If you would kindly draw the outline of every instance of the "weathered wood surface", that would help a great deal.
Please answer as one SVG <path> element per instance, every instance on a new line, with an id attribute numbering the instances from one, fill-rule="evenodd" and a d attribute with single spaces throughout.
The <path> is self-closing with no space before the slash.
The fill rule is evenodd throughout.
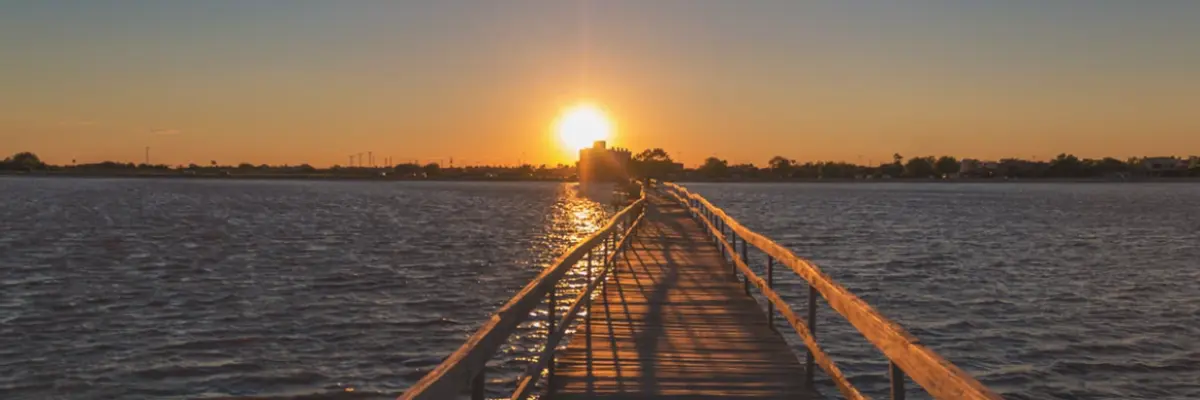
<path id="1" fill-rule="evenodd" d="M 644 223 L 627 253 L 612 270 L 600 296 L 595 299 L 587 319 L 581 321 L 566 351 L 560 355 L 551 399 L 708 398 L 802 399 L 818 397 L 803 387 L 804 368 L 780 335 L 771 329 L 761 308 L 732 276 L 731 268 L 697 223 L 689 217 L 683 207 L 668 199 L 651 197 Z"/>
<path id="2" fill-rule="evenodd" d="M 804 279 L 826 299 L 831 307 L 850 323 L 908 376 L 936 399 L 1000 399 L 1001 397 L 977 381 L 970 375 L 925 346 L 919 344 L 918 339 L 907 332 L 899 325 L 885 317 L 868 304 L 835 281 L 808 260 L 799 257 L 774 241 L 747 228 L 701 196 L 691 193 L 685 188 L 672 183 L 663 183 L 665 187 L 697 205 L 696 209 L 706 210 L 716 216 L 724 228 L 741 238 L 779 263 L 788 267 Z"/>
<path id="3" fill-rule="evenodd" d="M 778 311 L 793 328 L 805 344 L 813 359 L 815 366 L 819 366 L 833 382 L 845 399 L 854 400 L 867 399 L 849 381 L 837 365 L 818 344 L 814 335 L 807 327 L 805 320 L 801 319 L 768 283 L 754 273 L 741 257 L 733 257 L 732 262 L 748 283 L 756 287 L 767 299 L 772 308 Z M 727 254 L 738 254 L 735 248 L 730 241 L 730 236 L 718 228 L 707 218 L 698 218 L 705 230 L 716 237 L 717 246 L 724 249 Z M 669 193 L 683 205 L 688 204 L 688 200 L 673 193 Z M 700 214 L 701 210 L 695 207 L 687 206 L 696 215 Z M 811 319 L 813 310 L 809 309 Z M 810 302 L 809 307 L 815 306 Z"/>

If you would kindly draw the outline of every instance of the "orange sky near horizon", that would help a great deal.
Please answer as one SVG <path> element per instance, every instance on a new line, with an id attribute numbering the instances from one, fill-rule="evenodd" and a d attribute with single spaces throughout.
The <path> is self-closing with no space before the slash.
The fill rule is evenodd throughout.
<path id="1" fill-rule="evenodd" d="M 508 7 L 488 4 L 299 4 L 283 9 L 247 4 L 154 3 L 136 8 L 48 1 L 18 5 L 0 17 L 0 54 L 6 54 L 0 94 L 0 156 L 31 150 L 50 163 L 114 161 L 141 162 L 149 145 L 152 163 L 346 165 L 350 154 L 374 152 L 376 159 L 480 165 L 574 163 L 575 153 L 563 147 L 552 126 L 563 109 L 589 100 L 605 109 L 615 128 L 609 145 L 639 150 L 660 146 L 690 167 L 711 156 L 760 166 L 776 154 L 803 161 L 884 162 L 895 152 L 905 156 L 942 155 L 988 159 L 1011 157 L 1047 159 L 1064 152 L 1087 158 L 1200 154 L 1200 80 L 1193 79 L 1200 53 L 1191 33 L 1200 34 L 1190 18 L 1200 7 L 1189 5 L 1071 7 L 1040 4 L 913 6 L 913 10 L 866 2 L 820 4 L 764 3 L 741 6 L 720 2 L 519 2 Z"/>

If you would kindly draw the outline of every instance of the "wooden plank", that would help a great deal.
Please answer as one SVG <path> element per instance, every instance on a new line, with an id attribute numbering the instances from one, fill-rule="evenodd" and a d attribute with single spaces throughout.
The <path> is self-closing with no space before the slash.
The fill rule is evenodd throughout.
<path id="1" fill-rule="evenodd" d="M 770 257 L 787 266 L 804 279 L 824 297 L 833 309 L 854 326 L 870 342 L 914 381 L 934 397 L 940 399 L 1001 399 L 999 395 L 993 392 L 971 376 L 930 349 L 919 344 L 917 339 L 821 271 L 818 267 L 768 238 L 748 229 L 703 197 L 689 192 L 686 188 L 672 183 L 663 183 L 681 203 L 697 202 L 705 214 L 715 215 L 719 223 Z"/>
<path id="2" fill-rule="evenodd" d="M 804 368 L 782 337 L 769 327 L 766 317 L 755 300 L 745 294 L 741 285 L 730 274 L 732 268 L 682 207 L 666 199 L 651 197 L 643 225 L 626 255 L 617 262 L 585 320 L 576 326 L 577 332 L 560 358 L 550 399 L 703 398 L 807 399 L 820 397 L 802 385 Z"/>

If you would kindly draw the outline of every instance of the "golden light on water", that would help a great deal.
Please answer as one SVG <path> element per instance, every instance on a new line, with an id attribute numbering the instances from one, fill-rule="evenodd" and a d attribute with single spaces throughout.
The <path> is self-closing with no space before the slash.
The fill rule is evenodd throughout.
<path id="1" fill-rule="evenodd" d="M 581 233 L 589 234 L 599 228 L 596 222 L 597 216 L 597 212 L 591 209 L 581 208 L 573 213 L 574 221 L 577 226 L 577 228 Z"/>
<path id="2" fill-rule="evenodd" d="M 572 153 L 577 152 L 581 149 L 589 147 L 596 141 L 610 139 L 612 132 L 612 123 L 602 109 L 593 104 L 587 103 L 581 103 L 565 109 L 559 117 L 555 125 L 555 130 L 565 150 Z"/>

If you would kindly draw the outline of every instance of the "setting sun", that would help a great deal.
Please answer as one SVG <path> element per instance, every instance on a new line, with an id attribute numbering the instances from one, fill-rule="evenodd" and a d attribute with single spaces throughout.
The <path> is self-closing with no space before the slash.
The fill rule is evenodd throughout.
<path id="1" fill-rule="evenodd" d="M 608 118 L 601 109 L 591 104 L 580 104 L 564 110 L 557 122 L 555 129 L 566 150 L 573 152 L 589 147 L 596 141 L 609 139 L 612 127 Z"/>

